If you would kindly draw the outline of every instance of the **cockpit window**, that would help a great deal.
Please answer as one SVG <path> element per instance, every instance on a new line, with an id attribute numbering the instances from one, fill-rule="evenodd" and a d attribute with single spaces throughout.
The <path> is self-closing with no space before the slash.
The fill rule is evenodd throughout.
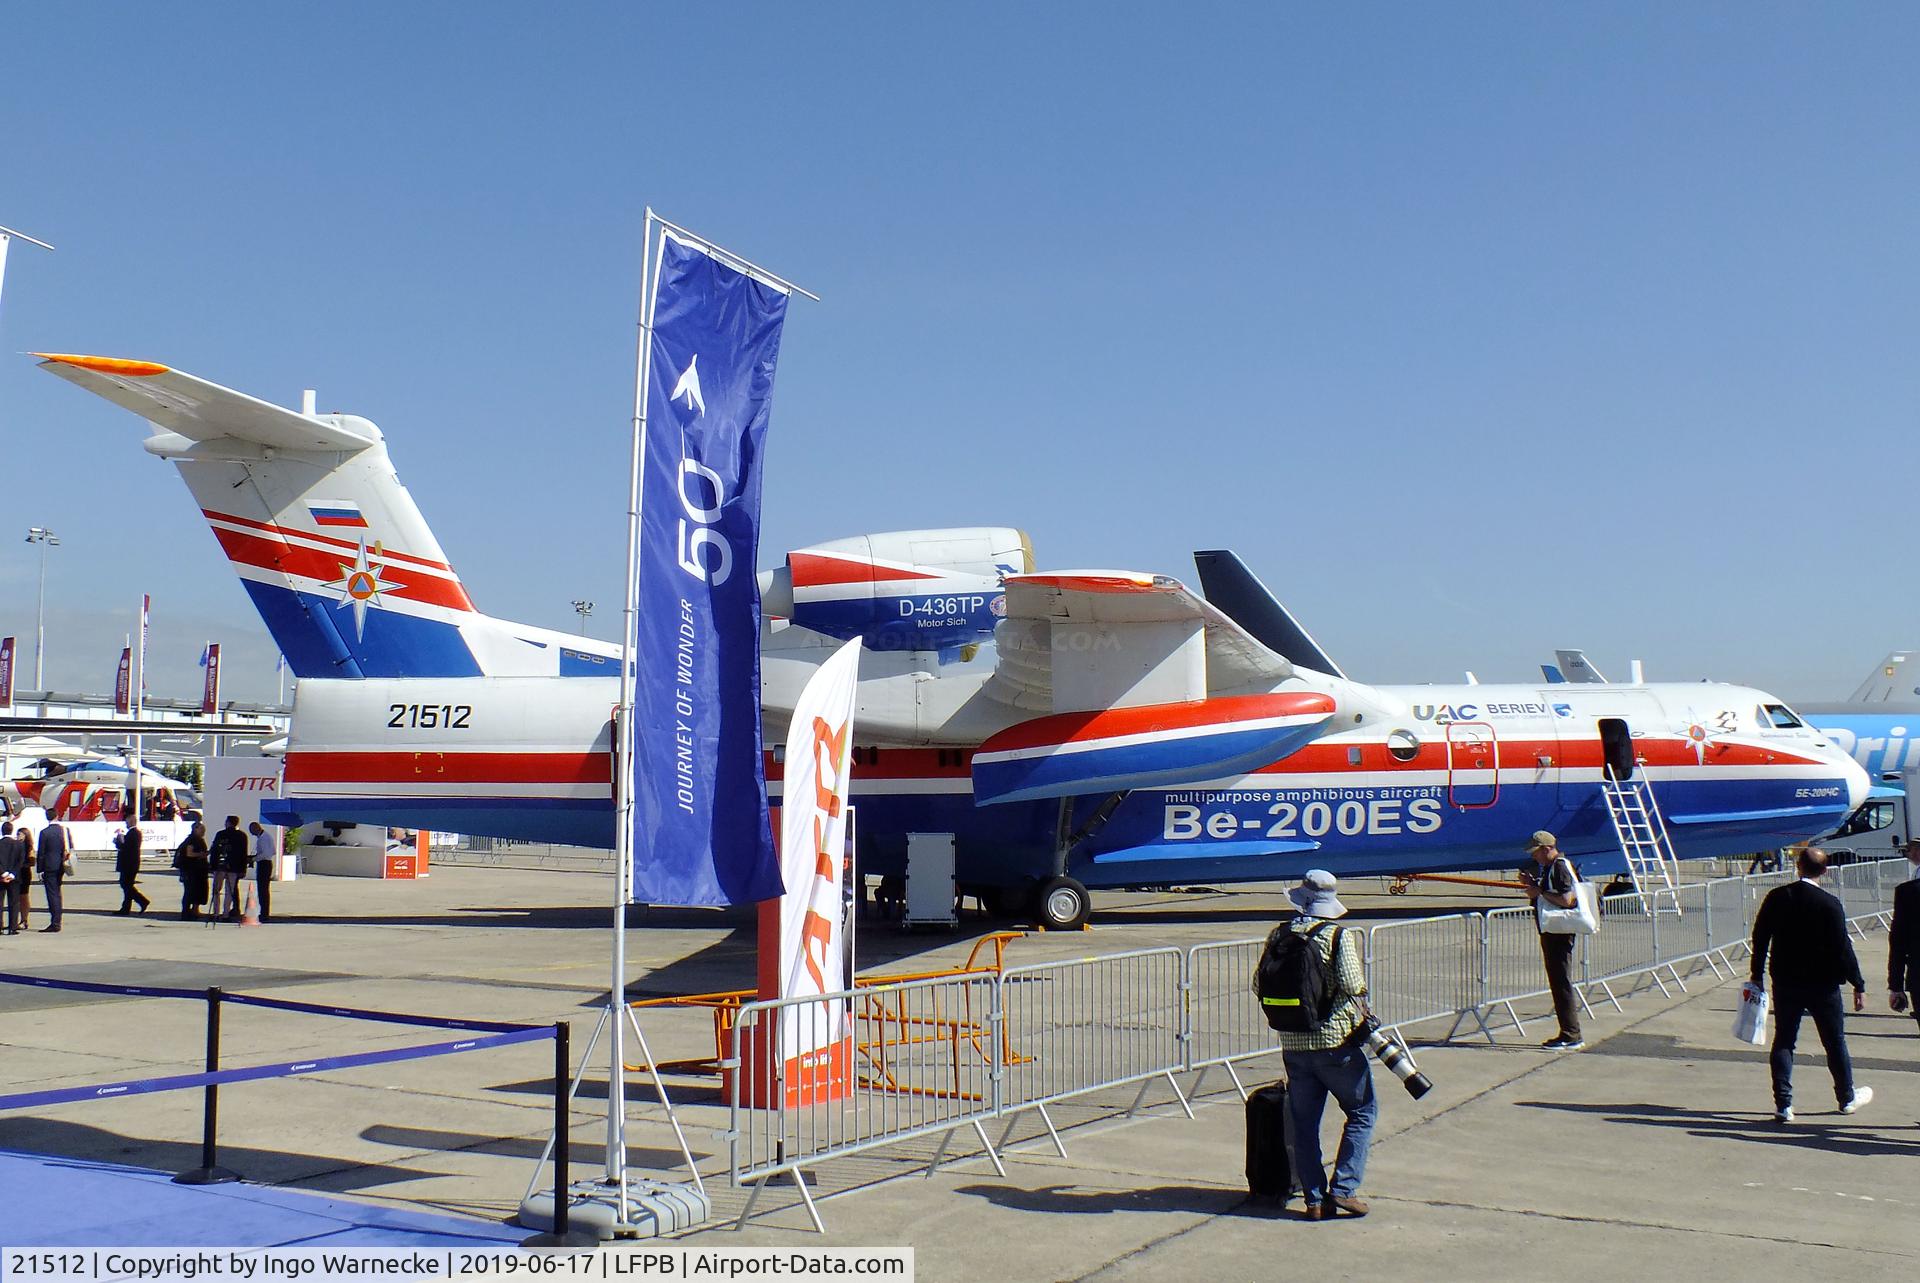
<path id="1" fill-rule="evenodd" d="M 1762 726 L 1782 729 L 1803 728 L 1805 724 L 1786 706 L 1778 704 L 1770 704 L 1763 707 Z"/>

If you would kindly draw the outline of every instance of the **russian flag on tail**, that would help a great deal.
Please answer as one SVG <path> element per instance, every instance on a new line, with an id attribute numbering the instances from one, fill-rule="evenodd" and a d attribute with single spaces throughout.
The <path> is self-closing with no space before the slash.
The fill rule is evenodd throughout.
<path id="1" fill-rule="evenodd" d="M 341 500 L 328 500 L 308 504 L 309 514 L 316 524 L 323 527 L 367 528 L 369 524 L 357 503 Z"/>

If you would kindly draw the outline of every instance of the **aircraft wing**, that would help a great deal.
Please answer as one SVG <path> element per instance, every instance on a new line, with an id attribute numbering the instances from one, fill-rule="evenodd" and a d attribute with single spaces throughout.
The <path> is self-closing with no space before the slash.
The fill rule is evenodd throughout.
<path id="1" fill-rule="evenodd" d="M 996 630 L 1000 661 L 984 693 L 1024 711 L 1062 713 L 1200 700 L 1222 691 L 1270 690 L 1294 675 L 1293 665 L 1174 578 L 1134 572 L 1091 570 L 1007 576 L 1004 620 Z"/>
<path id="2" fill-rule="evenodd" d="M 233 438 L 276 449 L 311 451 L 359 451 L 375 439 L 341 422 L 312 417 L 258 399 L 157 363 L 82 355 L 37 353 L 44 369 L 181 436 L 197 442 Z"/>

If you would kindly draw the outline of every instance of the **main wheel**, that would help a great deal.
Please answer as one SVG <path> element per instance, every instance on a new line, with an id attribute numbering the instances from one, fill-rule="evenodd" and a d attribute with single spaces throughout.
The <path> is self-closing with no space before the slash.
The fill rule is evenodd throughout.
<path id="1" fill-rule="evenodd" d="M 1036 920 L 1042 928 L 1052 930 L 1070 930 L 1079 928 L 1087 921 L 1091 907 L 1088 889 L 1076 879 L 1066 876 L 1055 876 L 1041 883 L 1036 894 Z"/>

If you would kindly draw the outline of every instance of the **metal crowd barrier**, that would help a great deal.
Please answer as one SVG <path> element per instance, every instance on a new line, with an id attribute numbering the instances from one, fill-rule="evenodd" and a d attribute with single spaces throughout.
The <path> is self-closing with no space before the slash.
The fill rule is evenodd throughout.
<path id="1" fill-rule="evenodd" d="M 742 1004 L 734 1020 L 727 1069 L 730 1167 L 733 1182 L 756 1185 L 739 1221 L 744 1224 L 769 1177 L 787 1173 L 797 1186 L 817 1229 L 823 1229 L 802 1169 L 884 1145 L 939 1134 L 942 1139 L 936 1167 L 954 1130 L 971 1125 L 999 1174 L 1005 1171 L 981 1123 L 999 1114 L 1004 1069 L 1022 1057 L 1007 1046 L 997 976 L 986 975 L 929 979 L 800 998 Z M 821 1048 L 788 1064 L 788 1050 Z"/>
<path id="2" fill-rule="evenodd" d="M 1367 963 L 1370 1007 L 1384 1024 L 1397 1028 L 1444 1018 L 1455 1020 L 1449 1038 L 1469 1012 L 1481 1010 L 1483 942 L 1482 915 L 1465 913 L 1377 924 L 1367 930 Z"/>
<path id="3" fill-rule="evenodd" d="M 730 1160 L 734 1181 L 756 1186 L 739 1221 L 744 1224 L 770 1177 L 790 1174 L 817 1229 L 824 1229 L 802 1169 L 902 1141 L 940 1136 L 929 1171 L 943 1161 L 953 1133 L 971 1128 L 995 1170 L 1005 1173 L 986 1122 L 1007 1120 L 997 1146 L 1004 1147 L 1021 1112 L 1037 1112 L 1055 1146 L 1065 1153 L 1048 1105 L 1136 1083 L 1132 1114 L 1155 1080 L 1164 1079 L 1190 1118 L 1189 1099 L 1175 1075 L 1225 1067 L 1244 1096 L 1235 1064 L 1280 1050 L 1251 993 L 1263 939 L 1243 939 L 1027 965 L 992 974 L 941 978 L 741 1006 L 729 1058 Z M 1547 993 L 1533 910 L 1520 906 L 1347 928 L 1363 931 L 1371 1008 L 1389 1030 L 1450 1018 L 1449 1040 L 1470 1020 L 1491 1041 L 1490 1015 L 1501 1013 L 1525 1036 L 1516 1004 Z M 1760 899 L 1792 873 L 1768 873 L 1689 884 L 1670 892 L 1617 894 L 1600 899 L 1601 928 L 1579 947 L 1581 1001 L 1597 991 L 1619 1008 L 1615 985 L 1630 979 L 1668 994 L 1698 970 L 1735 974 L 1731 952 L 1746 943 Z M 1886 920 L 1894 886 L 1911 872 L 1905 859 L 1839 867 L 1827 880 L 1857 927 Z M 764 1051 L 784 1028 L 787 1046 L 841 1045 L 840 1068 L 795 1069 Z"/>
<path id="4" fill-rule="evenodd" d="M 1203 1072 L 1214 1066 L 1224 1067 L 1240 1090 L 1245 1091 L 1235 1068 L 1236 1062 L 1274 1050 L 1273 1036 L 1258 1005 L 1251 1001 L 1255 971 L 1264 946 L 1264 937 L 1203 944 L 1189 948 L 1186 957 L 1186 1069 Z"/>
<path id="5" fill-rule="evenodd" d="M 1006 1078 L 1002 1107 L 1009 1116 L 1028 1109 L 1037 1111 L 1057 1150 L 1065 1152 L 1046 1105 L 1074 1096 L 1139 1083 L 1129 1114 L 1138 1110 L 1154 1080 L 1164 1078 L 1187 1117 L 1194 1116 L 1174 1074 L 1185 1069 L 1188 1025 L 1187 954 L 1174 946 L 1008 968 L 999 980 L 1008 1037 L 1031 1055 L 1030 1061 Z M 1002 1141 L 1012 1134 L 1011 1120 Z"/>

